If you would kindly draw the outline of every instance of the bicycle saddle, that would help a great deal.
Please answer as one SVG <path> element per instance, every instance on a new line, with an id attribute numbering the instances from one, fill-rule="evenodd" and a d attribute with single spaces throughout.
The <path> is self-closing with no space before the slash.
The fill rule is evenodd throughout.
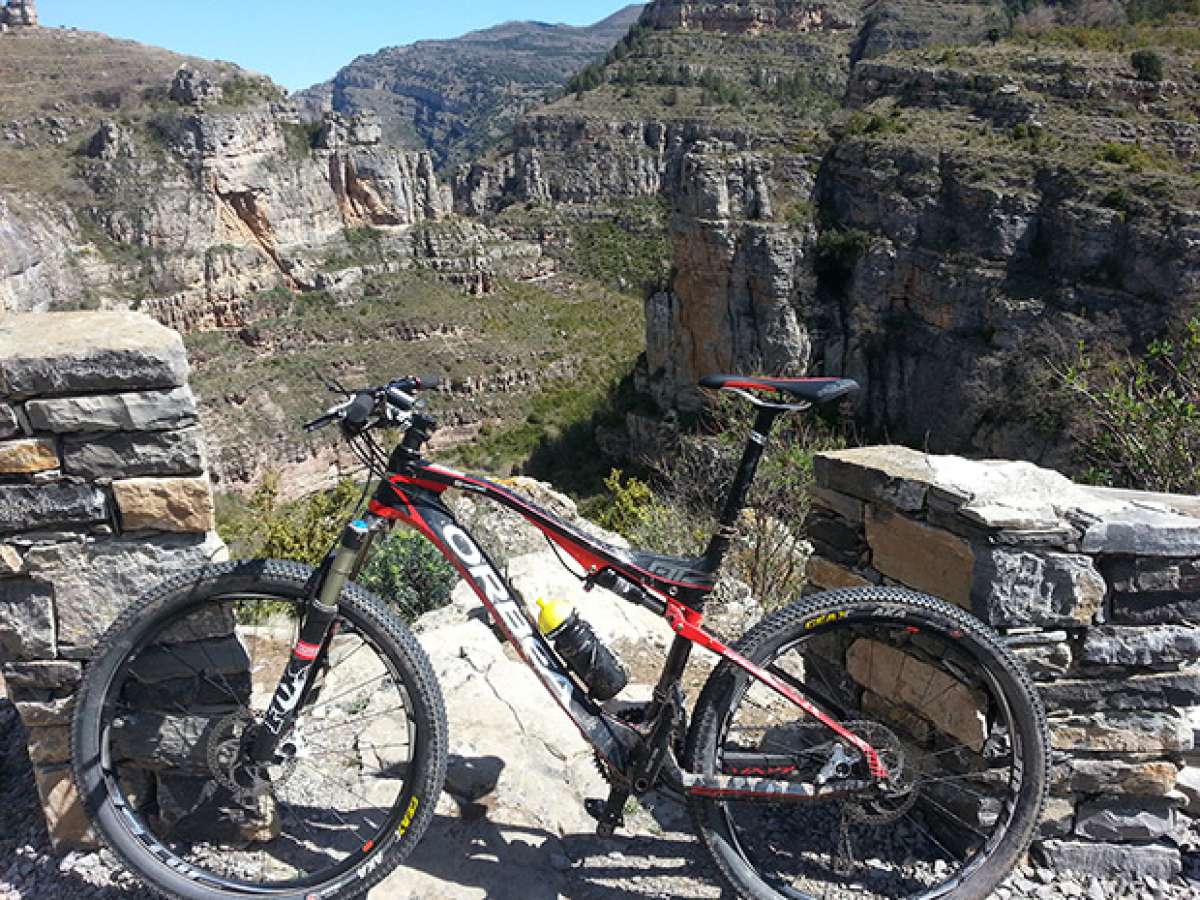
<path id="1" fill-rule="evenodd" d="M 699 382 L 701 387 L 722 390 L 739 389 L 789 395 L 796 400 L 818 405 L 832 403 L 858 391 L 860 387 L 855 380 L 836 378 L 772 378 L 735 375 L 706 375 Z"/>

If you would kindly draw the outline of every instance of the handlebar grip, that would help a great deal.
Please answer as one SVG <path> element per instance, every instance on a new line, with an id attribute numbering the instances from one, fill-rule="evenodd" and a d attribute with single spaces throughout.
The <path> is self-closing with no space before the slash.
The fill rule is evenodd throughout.
<path id="1" fill-rule="evenodd" d="M 349 428 L 356 431 L 365 427 L 375 408 L 375 398 L 373 394 L 368 392 L 362 392 L 357 394 L 353 402 L 347 410 L 344 419 L 345 425 Z"/>
<path id="2" fill-rule="evenodd" d="M 413 377 L 414 389 L 421 390 L 437 390 L 441 388 L 442 384 L 442 380 L 439 376 L 433 375 Z"/>

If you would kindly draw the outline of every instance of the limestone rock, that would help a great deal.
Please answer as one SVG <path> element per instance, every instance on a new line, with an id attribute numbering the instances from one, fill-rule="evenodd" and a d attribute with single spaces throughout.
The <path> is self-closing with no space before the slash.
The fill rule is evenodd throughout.
<path id="1" fill-rule="evenodd" d="M 28 578 L 0 579 L 0 648 L 6 661 L 19 661 L 55 657 L 55 624 L 53 606 L 53 589 L 45 582 Z"/>
<path id="2" fill-rule="evenodd" d="M 14 663 L 6 663 L 3 668 L 4 676 L 11 688 L 21 688 L 58 690 L 75 688 L 81 680 L 82 666 L 79 662 L 45 660 L 36 662 Z"/>
<path id="3" fill-rule="evenodd" d="M 1072 663 L 1072 648 L 1067 642 L 1033 646 L 1019 646 L 1011 647 L 1014 653 L 1024 664 L 1032 677 L 1036 680 L 1053 680 L 1067 673 Z"/>
<path id="4" fill-rule="evenodd" d="M 1163 625 L 1142 628 L 1119 626 L 1094 629 L 1086 634 L 1082 648 L 1081 661 L 1086 664 L 1109 666 L 1148 666 L 1168 667 L 1200 660 L 1200 627 L 1172 625 Z"/>
<path id="5" fill-rule="evenodd" d="M 17 701 L 16 706 L 17 710 L 27 728 L 38 727 L 70 725 L 74 706 L 74 697 L 66 697 L 57 700 L 39 701 Z"/>
<path id="6" fill-rule="evenodd" d="M 1182 715 L 1176 711 L 1153 712 L 1112 712 L 1083 716 L 1052 717 L 1050 721 L 1051 744 L 1055 750 L 1074 751 L 1135 753 L 1161 753 L 1165 751 L 1190 751 L 1195 743 L 1192 730 Z"/>
<path id="7" fill-rule="evenodd" d="M 202 473 L 205 462 L 202 431 L 198 426 L 178 430 L 155 432 L 121 432 L 65 438 L 63 442 L 63 468 L 66 473 L 92 479 L 98 479 L 156 475 L 186 475 Z"/>
<path id="8" fill-rule="evenodd" d="M 75 787 L 70 767 L 55 767 L 50 769 L 40 768 L 35 771 L 36 784 L 52 842 L 57 850 L 62 851 L 82 847 L 94 847 L 97 841 Z"/>
<path id="9" fill-rule="evenodd" d="M 1200 705 L 1200 668 L 1161 674 L 1130 675 L 1118 678 L 1074 679 L 1061 679 L 1038 687 L 1049 709 L 1103 710 L 1163 710 Z"/>
<path id="10" fill-rule="evenodd" d="M 90 139 L 84 151 L 85 155 L 92 158 L 107 161 L 115 160 L 121 151 L 123 136 L 119 126 L 115 122 L 104 121 Z"/>
<path id="11" fill-rule="evenodd" d="M 170 388 L 184 384 L 189 370 L 180 335 L 139 313 L 113 311 L 9 316 L 0 321 L 0 392 L 17 399 L 34 395 L 56 395 L 107 390 Z"/>
<path id="12" fill-rule="evenodd" d="M 978 550 L 971 593 L 974 610 L 994 626 L 1007 628 L 1034 625 L 1049 627 L 1090 625 L 1102 606 L 1107 590 L 1105 582 L 1088 556 L 1057 553 L 1043 553 L 999 547 Z"/>
<path id="13" fill-rule="evenodd" d="M 18 436 L 22 433 L 22 429 L 16 415 L 16 411 L 8 403 L 0 403 L 0 439 L 6 439 Z"/>
<path id="14" fill-rule="evenodd" d="M 26 475 L 58 469 L 60 465 L 57 451 L 54 440 L 38 438 L 0 442 L 0 475 Z"/>
<path id="15" fill-rule="evenodd" d="M 933 471 L 926 455 L 905 447 L 885 446 L 842 451 L 823 452 L 814 456 L 814 480 L 819 487 L 905 511 L 917 511 L 924 507 L 929 484 L 933 477 Z"/>
<path id="16" fill-rule="evenodd" d="M 1047 840 L 1039 843 L 1035 852 L 1050 868 L 1088 874 L 1103 872 L 1118 872 L 1137 878 L 1151 876 L 1168 881 L 1178 876 L 1182 868 L 1179 849 L 1162 845 L 1131 846 L 1122 844 L 1110 844 L 1081 841 Z"/>
<path id="17" fill-rule="evenodd" d="M 1135 507 L 1113 516 L 1109 516 L 1091 526 L 1084 535 L 1082 549 L 1085 553 L 1098 554 L 1177 557 L 1186 556 L 1200 556 L 1200 520 L 1163 510 Z"/>
<path id="18" fill-rule="evenodd" d="M 180 387 L 169 390 L 96 395 L 30 401 L 25 405 L 33 428 L 57 433 L 119 431 L 148 431 L 178 428 L 193 424 L 197 417 L 195 400 L 189 387 Z"/>
<path id="19" fill-rule="evenodd" d="M 105 495 L 96 486 L 63 481 L 44 485 L 0 485 L 0 533 L 86 525 L 106 521 L 108 513 Z"/>
<path id="20" fill-rule="evenodd" d="M 215 512 L 211 489 L 207 477 L 193 478 L 143 478 L 122 480 L 113 483 L 113 492 L 125 531 L 150 530 L 184 533 L 205 533 L 215 528 Z"/>
<path id="21" fill-rule="evenodd" d="M 1075 834 L 1088 840 L 1119 842 L 1149 842 L 1165 837 L 1173 830 L 1175 822 L 1175 800 L 1171 798 L 1145 798 L 1107 798 L 1087 801 L 1079 804 L 1075 826 Z"/>
<path id="22" fill-rule="evenodd" d="M 1180 773 L 1177 764 L 1164 760 L 1130 760 L 1068 756 L 1052 765 L 1051 782 L 1053 791 L 1084 794 L 1115 793 L 1125 795 L 1166 796 L 1174 790 Z"/>
<path id="23" fill-rule="evenodd" d="M 870 586 L 872 582 L 853 571 L 816 555 L 809 557 L 806 567 L 806 577 L 809 584 L 823 589 L 830 590 L 840 588 Z"/>
<path id="24" fill-rule="evenodd" d="M 222 90 L 207 77 L 187 67 L 182 67 L 176 72 L 169 91 L 169 98 L 179 103 L 190 105 L 202 105 L 221 100 Z"/>
<path id="25" fill-rule="evenodd" d="M 31 761 L 37 766 L 45 766 L 70 762 L 71 757 L 70 744 L 70 727 L 65 724 L 45 727 L 34 727 L 29 729 L 29 753 Z"/>
<path id="26" fill-rule="evenodd" d="M 987 726 L 983 698 L 955 679 L 893 647 L 868 639 L 860 639 L 850 646 L 846 654 L 845 671 L 859 684 L 878 695 L 915 711 L 945 734 L 978 751 L 987 739 Z"/>
<path id="27" fill-rule="evenodd" d="M 21 573 L 23 566 L 23 560 L 21 555 L 14 546 L 3 544 L 0 547 L 0 577 L 5 577 Z"/>
<path id="28" fill-rule="evenodd" d="M 1038 830 L 1038 837 L 1045 838 L 1068 837 L 1072 832 L 1075 814 L 1075 803 L 1071 800 L 1059 797 L 1049 797 Z"/>
<path id="29" fill-rule="evenodd" d="M 86 542 L 34 547 L 26 555 L 27 568 L 53 584 L 57 603 L 59 656 L 71 659 L 87 658 L 96 640 L 118 613 L 156 584 L 173 574 L 221 560 L 225 553 L 225 547 L 215 535 L 164 535 L 138 539 Z"/>
<path id="30" fill-rule="evenodd" d="M 866 531 L 871 550 L 872 566 L 880 572 L 908 586 L 964 607 L 970 608 L 975 555 L 970 545 L 957 536 L 927 526 L 900 515 L 872 508 L 866 517 Z"/>

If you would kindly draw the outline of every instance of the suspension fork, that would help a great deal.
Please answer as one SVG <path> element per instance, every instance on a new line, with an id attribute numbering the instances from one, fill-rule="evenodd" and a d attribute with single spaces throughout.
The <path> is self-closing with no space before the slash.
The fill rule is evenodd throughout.
<path id="1" fill-rule="evenodd" d="M 274 757 L 279 744 L 291 730 L 311 690 L 337 614 L 339 599 L 346 584 L 359 571 L 376 532 L 366 521 L 355 520 L 344 528 L 338 548 L 331 555 L 305 609 L 298 640 L 266 712 L 262 727 L 257 730 L 250 755 L 252 762 L 261 765 L 269 763 Z"/>

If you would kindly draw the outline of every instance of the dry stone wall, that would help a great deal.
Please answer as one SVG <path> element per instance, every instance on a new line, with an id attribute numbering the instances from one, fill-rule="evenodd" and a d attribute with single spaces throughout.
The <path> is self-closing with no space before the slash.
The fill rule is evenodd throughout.
<path id="1" fill-rule="evenodd" d="M 123 312 L 12 315 L 0 319 L 0 661 L 4 686 L 30 732 L 29 750 L 52 838 L 60 848 L 90 841 L 69 773 L 69 727 L 73 698 L 96 640 L 123 608 L 172 571 L 194 567 L 222 555 L 225 549 L 214 531 L 214 508 L 195 400 L 187 384 L 188 364 L 180 335 L 140 314 Z"/>
<path id="2" fill-rule="evenodd" d="M 1081 487 L 1060 474 L 1025 463 L 969 461 L 958 457 L 932 456 L 899 447 L 877 447 L 818 455 L 808 529 L 815 551 L 807 570 L 812 586 L 826 589 L 877 584 L 902 585 L 938 596 L 969 610 L 998 629 L 1029 668 L 1048 709 L 1053 750 L 1051 797 L 1037 846 L 1048 865 L 1074 870 L 1173 878 L 1181 869 L 1180 851 L 1173 838 L 1185 831 L 1185 816 L 1200 817 L 1200 756 L 1195 752 L 1200 730 L 1200 498 L 1134 494 Z"/>

